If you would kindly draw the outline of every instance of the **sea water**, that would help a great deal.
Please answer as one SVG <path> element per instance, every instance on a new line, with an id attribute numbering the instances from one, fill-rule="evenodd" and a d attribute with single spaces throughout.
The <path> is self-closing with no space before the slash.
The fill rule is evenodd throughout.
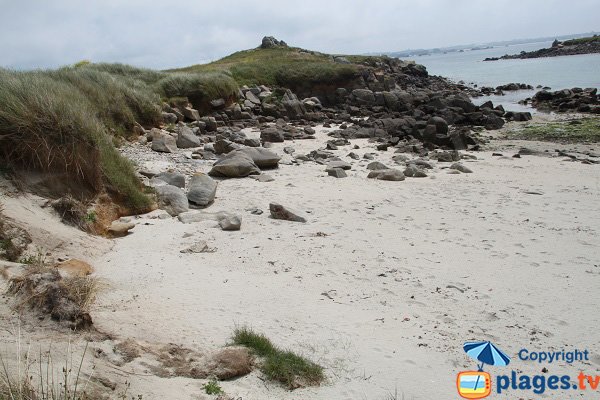
<path id="1" fill-rule="evenodd" d="M 551 42 L 541 42 L 522 45 L 505 46 L 479 50 L 468 50 L 443 54 L 436 54 L 428 56 L 412 57 L 416 62 L 425 66 L 430 74 L 447 77 L 456 82 L 463 81 L 468 84 L 474 84 L 494 87 L 512 82 L 529 84 L 535 87 L 539 85 L 550 87 L 554 90 L 577 87 L 585 88 L 594 87 L 600 89 L 600 54 L 590 54 L 542 58 L 489 61 L 482 61 L 489 57 L 499 57 L 506 54 L 517 54 L 523 51 L 533 51 L 551 46 Z M 518 111 L 525 108 L 518 105 L 518 101 L 534 95 L 538 89 L 513 92 L 505 92 L 506 96 L 485 96 L 472 100 L 477 104 L 490 100 L 497 104 L 509 106 L 511 110 Z"/>

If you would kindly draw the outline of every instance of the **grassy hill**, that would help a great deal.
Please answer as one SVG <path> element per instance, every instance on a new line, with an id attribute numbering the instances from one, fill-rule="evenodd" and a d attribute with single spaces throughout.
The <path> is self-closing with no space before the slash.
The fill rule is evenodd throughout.
<path id="1" fill-rule="evenodd" d="M 258 84 L 275 85 L 284 87 L 297 86 L 300 82 L 313 84 L 343 82 L 357 76 L 361 67 L 356 64 L 346 64 L 336 63 L 331 55 L 290 47 L 278 47 L 267 49 L 257 48 L 234 53 L 217 61 L 207 64 L 195 65 L 183 68 L 171 70 L 169 72 L 204 73 L 225 73 L 229 75 L 240 85 L 254 85 Z"/>

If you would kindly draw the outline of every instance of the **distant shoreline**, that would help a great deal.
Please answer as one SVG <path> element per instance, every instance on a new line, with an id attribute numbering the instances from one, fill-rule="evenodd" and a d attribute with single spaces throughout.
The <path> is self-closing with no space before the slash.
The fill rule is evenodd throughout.
<path id="1" fill-rule="evenodd" d="M 518 54 L 509 55 L 507 54 L 503 56 L 486 58 L 482 61 L 494 61 L 512 59 L 522 59 L 541 58 L 576 55 L 600 53 L 600 36 L 595 35 L 587 38 L 575 39 L 562 42 L 555 40 L 550 48 L 545 48 L 530 52 L 522 52 Z"/>

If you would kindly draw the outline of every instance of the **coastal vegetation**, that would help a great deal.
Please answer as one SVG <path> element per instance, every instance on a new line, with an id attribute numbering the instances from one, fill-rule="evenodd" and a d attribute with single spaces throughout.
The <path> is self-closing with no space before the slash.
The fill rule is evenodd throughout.
<path id="1" fill-rule="evenodd" d="M 254 332 L 252 329 L 245 327 L 235 329 L 232 339 L 233 344 L 247 347 L 253 351 L 256 355 L 264 359 L 260 368 L 267 378 L 281 382 L 291 389 L 308 385 L 318 385 L 325 379 L 323 368 L 319 365 L 289 350 L 283 350 L 275 346 L 265 335 Z"/>
<path id="2" fill-rule="evenodd" d="M 208 64 L 194 65 L 189 67 L 173 70 L 173 72 L 203 73 L 218 72 L 229 74 L 239 85 L 254 85 L 258 84 L 283 86 L 285 87 L 294 86 L 302 82 L 309 82 L 315 84 L 349 80 L 359 72 L 359 67 L 355 64 L 348 64 L 336 63 L 331 55 L 290 47 L 276 47 L 266 49 L 260 48 L 240 51 Z"/>
<path id="3" fill-rule="evenodd" d="M 600 142 L 600 118 L 592 117 L 588 118 L 576 119 L 540 124 L 532 124 L 517 130 L 511 130 L 508 135 L 513 138 L 536 140 L 566 142 Z"/>

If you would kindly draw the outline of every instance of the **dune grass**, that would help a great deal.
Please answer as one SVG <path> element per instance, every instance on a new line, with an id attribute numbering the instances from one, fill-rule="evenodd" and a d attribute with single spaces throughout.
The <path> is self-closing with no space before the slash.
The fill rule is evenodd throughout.
<path id="1" fill-rule="evenodd" d="M 325 83 L 333 83 L 337 81 L 343 81 L 357 76 L 360 68 L 356 65 L 335 63 L 330 55 L 290 47 L 286 48 L 281 48 L 267 49 L 254 49 L 237 52 L 231 55 L 209 64 L 195 65 L 189 67 L 173 70 L 179 72 L 227 72 L 239 85 L 255 85 L 260 84 L 292 87 L 300 83 L 308 84 Z"/>
<path id="2" fill-rule="evenodd" d="M 256 355 L 264 358 L 261 369 L 267 378 L 283 383 L 290 389 L 294 389 L 300 387 L 310 385 L 319 385 L 325 378 L 322 367 L 315 363 L 291 351 L 279 349 L 265 336 L 245 327 L 235 329 L 232 339 L 233 344 L 247 347 L 253 351 Z"/>
<path id="3" fill-rule="evenodd" d="M 150 123 L 158 121 L 159 110 L 151 107 L 150 92 L 138 90 L 110 77 L 107 73 L 82 73 L 74 68 L 55 71 L 39 71 L 21 72 L 0 70 L 0 158 L 3 164 L 12 165 L 25 169 L 66 173 L 68 178 L 95 192 L 99 192 L 105 187 L 125 200 L 125 204 L 134 211 L 146 210 L 152 202 L 144 194 L 129 162 L 120 156 L 113 144 L 111 136 L 116 133 L 115 129 L 125 130 L 137 119 Z"/>

